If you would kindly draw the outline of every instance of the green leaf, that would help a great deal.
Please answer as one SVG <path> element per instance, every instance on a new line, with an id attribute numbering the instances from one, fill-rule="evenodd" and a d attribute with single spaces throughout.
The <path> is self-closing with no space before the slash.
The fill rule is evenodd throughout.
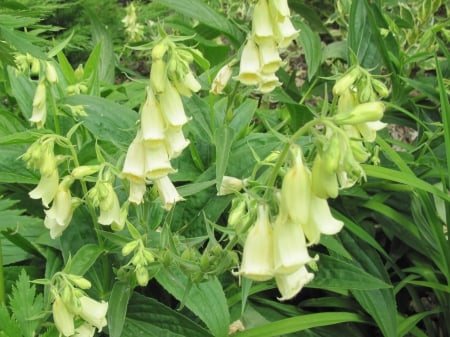
<path id="1" fill-rule="evenodd" d="M 78 105 L 83 105 L 88 117 L 82 117 L 83 123 L 97 139 L 108 141 L 116 145 L 119 149 L 126 150 L 131 142 L 135 135 L 135 128 L 138 115 L 135 111 L 106 99 L 98 97 L 83 95 L 76 95 L 72 96 L 66 97 L 62 100 L 62 104 Z"/>
<path id="2" fill-rule="evenodd" d="M 77 275 L 82 276 L 86 273 L 95 262 L 98 258 L 103 252 L 103 250 L 95 244 L 86 244 L 81 247 L 72 258 L 70 268 L 69 273 Z"/>
<path id="3" fill-rule="evenodd" d="M 336 324 L 354 322 L 365 323 L 366 321 L 363 317 L 355 313 L 343 312 L 328 312 L 324 313 L 320 313 L 308 314 L 290 318 L 280 320 L 251 329 L 241 332 L 236 333 L 234 337 L 273 337 L 314 328 L 317 327 L 327 326 Z"/>
<path id="4" fill-rule="evenodd" d="M 229 126 L 224 125 L 217 131 L 216 136 L 216 183 L 217 191 L 219 191 L 224 176 L 228 165 L 228 160 L 230 155 L 230 151 L 233 143 L 234 134 L 234 130 Z"/>
<path id="5" fill-rule="evenodd" d="M 65 39 L 59 43 L 55 46 L 47 53 L 49 58 L 51 58 L 55 56 L 63 50 L 69 43 L 73 36 L 75 32 L 75 30 L 72 30 L 71 34 Z"/>
<path id="6" fill-rule="evenodd" d="M 160 270 L 156 276 L 157 281 L 171 294 L 180 301 L 184 298 L 185 302 L 185 305 L 204 322 L 215 337 L 224 337 L 228 335 L 228 329 L 230 322 L 230 317 L 225 296 L 220 282 L 215 278 L 209 281 L 201 283 L 194 283 L 188 294 L 190 295 L 185 298 L 186 287 L 188 283 L 188 279 L 186 275 L 182 273 L 179 269 L 171 268 L 165 268 Z"/>
<path id="7" fill-rule="evenodd" d="M 36 296 L 36 292 L 35 285 L 31 284 L 28 276 L 25 271 L 22 271 L 15 285 L 12 290 L 12 294 L 10 302 L 10 306 L 13 314 L 20 326 L 23 333 L 24 337 L 34 337 L 36 329 L 39 327 L 41 323 L 39 318 L 43 309 L 43 302 L 42 295 L 40 294 Z"/>
<path id="8" fill-rule="evenodd" d="M 10 145 L 0 145 L 0 182 L 5 183 L 16 183 L 33 184 L 37 184 L 39 180 L 38 175 L 31 171 L 26 168 L 25 164 L 19 157 L 25 153 L 27 148 L 25 146 L 14 144 Z M 13 142 L 16 141 L 10 138 L 9 141 Z"/>
<path id="9" fill-rule="evenodd" d="M 8 67 L 8 76 L 11 86 L 12 94 L 16 100 L 19 107 L 25 119 L 30 119 L 32 112 L 32 104 L 37 85 L 31 82 L 25 75 L 21 74 L 16 74 L 15 68 Z"/>
<path id="10" fill-rule="evenodd" d="M 391 288 L 392 286 L 368 273 L 363 269 L 356 265 L 327 255 L 321 255 L 318 264 L 319 269 L 313 281 L 307 284 L 308 287 L 323 289 L 366 290 L 374 289 Z"/>
<path id="11" fill-rule="evenodd" d="M 322 61 L 322 47 L 321 40 L 318 33 L 314 31 L 306 24 L 302 21 L 296 21 L 296 26 L 300 29 L 301 33 L 299 35 L 298 39 L 300 43 L 303 48 L 305 55 L 306 62 L 308 67 L 308 80 L 310 80 L 314 77 L 317 72 Z"/>
<path id="12" fill-rule="evenodd" d="M 110 337 L 119 337 L 123 336 L 122 334 L 126 316 L 127 312 L 127 307 L 130 297 L 131 292 L 131 288 L 129 284 L 119 281 L 114 283 L 110 296 L 107 316 L 109 333 Z"/>
<path id="13" fill-rule="evenodd" d="M 180 14 L 198 21 L 214 29 L 221 31 L 234 42 L 236 46 L 239 46 L 244 38 L 242 31 L 238 29 L 236 25 L 231 21 L 214 10 L 211 6 L 200 0 L 156 0 L 154 3 L 163 5 L 174 10 Z"/>
<path id="14" fill-rule="evenodd" d="M 47 56 L 36 46 L 31 43 L 30 40 L 36 40 L 36 38 L 31 34 L 16 30 L 8 29 L 0 26 L 0 39 L 4 40 L 8 43 L 16 48 L 20 52 L 24 54 L 28 53 L 35 57 L 46 60 Z"/>
<path id="15" fill-rule="evenodd" d="M 10 317 L 9 313 L 5 305 L 1 303 L 0 308 L 0 320 L 1 324 L 0 329 L 0 336 L 13 337 L 18 337 L 23 336 L 21 332 L 20 326 L 14 318 Z"/>
<path id="16" fill-rule="evenodd" d="M 168 337 L 213 337 L 208 331 L 195 323 L 189 318 L 177 312 L 154 299 L 143 296 L 135 293 L 129 303 L 128 312 L 123 331 L 121 337 L 133 337 L 140 336 L 159 337 L 163 336 Z"/>

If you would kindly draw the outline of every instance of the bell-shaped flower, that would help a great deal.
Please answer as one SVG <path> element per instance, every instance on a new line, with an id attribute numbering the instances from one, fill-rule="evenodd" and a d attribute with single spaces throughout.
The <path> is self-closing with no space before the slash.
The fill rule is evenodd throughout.
<path id="1" fill-rule="evenodd" d="M 312 169 L 312 192 L 317 196 L 324 199 L 330 198 L 336 198 L 338 194 L 338 187 L 339 189 L 336 173 L 327 171 L 326 164 L 323 160 L 319 152 L 315 157 Z"/>
<path id="2" fill-rule="evenodd" d="M 311 174 L 308 168 L 303 163 L 301 148 L 297 146 L 292 148 L 294 158 L 292 166 L 287 172 L 283 179 L 281 191 L 281 204 L 286 211 L 289 218 L 294 222 L 298 224 L 303 224 L 308 220 L 309 216 L 311 193 Z"/>
<path id="3" fill-rule="evenodd" d="M 182 101 L 179 93 L 166 77 L 166 84 L 164 92 L 161 93 L 159 97 L 160 99 L 160 108 L 163 115 L 168 124 L 172 126 L 182 126 L 188 122 L 188 118 L 185 113 Z"/>
<path id="4" fill-rule="evenodd" d="M 130 181 L 130 188 L 128 201 L 138 204 L 142 203 L 144 194 L 145 194 L 146 190 L 146 184 L 145 180 L 141 180 L 143 181 Z"/>
<path id="5" fill-rule="evenodd" d="M 52 305 L 53 320 L 57 329 L 62 335 L 67 337 L 71 336 L 75 333 L 74 320 L 74 316 L 69 310 L 59 295 L 56 295 L 55 299 Z"/>
<path id="6" fill-rule="evenodd" d="M 275 278 L 278 289 L 282 296 L 277 300 L 283 301 L 291 299 L 300 292 L 301 289 L 314 278 L 314 274 L 309 272 L 304 265 L 297 270 L 292 273 L 288 274 L 276 274 Z"/>
<path id="7" fill-rule="evenodd" d="M 141 125 L 142 137 L 146 143 L 157 142 L 162 141 L 165 137 L 165 131 L 166 127 L 165 122 L 162 115 L 159 103 L 157 101 L 151 88 L 147 86 L 147 97 L 145 102 L 142 107 L 141 114 Z"/>
<path id="8" fill-rule="evenodd" d="M 288 16 L 286 16 L 280 21 L 276 21 L 274 25 L 275 39 L 278 45 L 278 48 L 283 49 L 288 47 L 291 43 L 299 34 L 299 30 L 296 30 Z"/>
<path id="9" fill-rule="evenodd" d="M 52 207 L 48 210 L 45 210 L 46 216 L 44 222 L 45 226 L 50 230 L 50 235 L 53 239 L 61 235 L 64 230 L 69 224 L 72 218 L 74 208 L 70 190 L 69 188 L 72 182 L 66 177 L 59 185 L 53 201 Z"/>
<path id="10" fill-rule="evenodd" d="M 49 204 L 54 198 L 58 188 L 59 177 L 58 170 L 54 170 L 50 176 L 42 176 L 37 186 L 33 190 L 29 192 L 29 196 L 33 199 L 42 199 L 42 202 L 45 207 L 48 207 Z"/>
<path id="11" fill-rule="evenodd" d="M 248 233 L 244 246 L 241 266 L 238 274 L 255 281 L 263 281 L 271 279 L 274 275 L 273 246 L 273 238 L 272 227 L 269 220 L 268 207 L 265 205 L 259 205 L 257 209 L 257 218 L 255 223 Z"/>
<path id="12" fill-rule="evenodd" d="M 192 71 L 188 70 L 188 71 L 184 76 L 181 81 L 175 81 L 175 86 L 177 90 L 181 95 L 189 97 L 191 96 L 193 92 L 197 92 L 201 89 L 201 85 L 195 77 Z"/>
<path id="13" fill-rule="evenodd" d="M 267 0 L 259 0 L 254 7 L 252 22 L 252 36 L 254 40 L 258 43 L 260 43 L 268 39 L 273 39 L 274 35 L 271 18 L 268 5 Z"/>
<path id="14" fill-rule="evenodd" d="M 261 93 L 265 94 L 268 93 L 272 92 L 275 88 L 281 85 L 281 83 L 278 78 L 275 74 L 271 74 L 267 75 L 262 74 L 261 77 L 257 90 Z"/>
<path id="15" fill-rule="evenodd" d="M 245 85 L 257 85 L 260 81 L 260 62 L 259 49 L 254 40 L 248 39 L 243 49 L 241 56 L 240 63 L 240 67 L 239 74 L 236 79 Z"/>
<path id="16" fill-rule="evenodd" d="M 303 225 L 303 229 L 306 236 L 310 244 L 317 244 L 320 239 L 320 234 L 331 235 L 337 234 L 343 227 L 343 222 L 334 218 L 331 213 L 327 200 L 320 198 L 316 196 L 313 196 L 311 202 L 310 218 L 308 222 Z"/>
<path id="17" fill-rule="evenodd" d="M 155 144 L 151 146 L 145 146 L 145 177 L 148 179 L 158 179 L 167 175 L 167 174 L 175 172 L 175 171 L 171 165 L 166 148 L 163 142 L 159 144 Z"/>
<path id="18" fill-rule="evenodd" d="M 259 44 L 260 66 L 261 72 L 266 75 L 275 73 L 278 70 L 282 63 L 282 61 L 279 55 L 278 49 L 273 39 L 267 39 Z"/>
<path id="19" fill-rule="evenodd" d="M 166 176 L 155 180 L 154 182 L 158 190 L 160 198 L 163 204 L 163 207 L 167 210 L 171 210 L 176 202 L 184 200 L 178 192 L 168 176 Z"/>
<path id="20" fill-rule="evenodd" d="M 276 220 L 273 231 L 273 237 L 274 241 L 273 245 L 274 253 L 274 270 L 276 274 L 289 274 L 299 269 L 299 268 L 312 260 L 308 253 L 306 245 L 305 235 L 303 232 L 301 224 L 293 222 L 289 217 L 287 217 L 281 212 Z"/>
<path id="21" fill-rule="evenodd" d="M 94 327 L 87 323 L 84 323 L 75 329 L 75 336 L 73 337 L 93 337 L 95 333 L 95 327 Z"/>
<path id="22" fill-rule="evenodd" d="M 269 7 L 269 9 L 273 19 L 280 21 L 286 17 L 290 17 L 290 11 L 287 0 L 270 0 L 268 1 Z"/>
<path id="23" fill-rule="evenodd" d="M 378 131 L 386 127 L 387 125 L 388 124 L 378 121 L 374 121 L 372 122 L 368 122 L 354 125 L 358 130 L 365 141 L 370 142 L 374 142 L 376 138 L 377 132 Z"/>
<path id="24" fill-rule="evenodd" d="M 45 125 L 47 115 L 46 100 L 46 86 L 44 81 L 41 81 L 38 85 L 34 96 L 33 103 L 32 115 L 29 121 L 36 124 L 37 128 L 41 128 Z"/>
<path id="25" fill-rule="evenodd" d="M 220 69 L 216 75 L 213 81 L 211 86 L 210 93 L 214 94 L 218 94 L 222 93 L 223 90 L 229 81 L 232 75 L 232 70 L 231 65 L 232 64 L 228 63 Z"/>
<path id="26" fill-rule="evenodd" d="M 138 130 L 137 135 L 129 146 L 123 166 L 122 175 L 130 181 L 130 182 L 141 183 L 145 181 L 145 145 L 142 136 L 141 130 Z"/>
<path id="27" fill-rule="evenodd" d="M 113 186 L 109 183 L 103 183 L 105 190 L 106 188 L 107 194 L 104 198 L 100 200 L 99 205 L 100 210 L 100 214 L 98 218 L 98 223 L 105 225 L 110 225 L 114 223 L 118 224 L 122 221 L 120 220 L 121 216 L 121 210 L 119 202 L 117 195 L 114 190 Z"/>
<path id="28" fill-rule="evenodd" d="M 191 142 L 185 138 L 181 127 L 169 127 L 166 131 L 166 137 L 165 141 L 166 147 L 167 152 L 170 159 L 178 157 L 182 152 Z"/>
<path id="29" fill-rule="evenodd" d="M 106 315 L 108 308 L 108 303 L 103 301 L 101 302 L 96 301 L 86 296 L 81 296 L 79 299 L 81 306 L 81 310 L 79 314 L 82 319 L 91 325 L 95 327 L 100 331 L 107 325 Z"/>

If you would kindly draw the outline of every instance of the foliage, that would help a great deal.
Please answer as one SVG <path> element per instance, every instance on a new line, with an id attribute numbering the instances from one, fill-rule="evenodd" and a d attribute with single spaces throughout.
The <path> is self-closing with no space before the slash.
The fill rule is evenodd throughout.
<path id="1" fill-rule="evenodd" d="M 258 35 L 257 8 L 264 2 L 159 0 L 128 3 L 105 1 L 0 1 L 0 323 L 0 336 L 102 335 L 115 337 L 142 334 L 153 336 L 335 336 L 434 337 L 450 335 L 450 251 L 447 228 L 450 215 L 449 176 L 450 164 L 449 43 L 450 39 L 449 10 L 441 0 L 289 2 L 291 20 L 295 30 L 285 47 L 273 49 L 273 66 L 254 81 L 242 73 L 245 67 L 252 75 L 255 59 L 244 56 L 264 48 L 267 38 Z M 273 247 L 262 244 L 266 237 L 280 237 L 277 248 L 288 262 L 263 273 Z M 301 241 L 275 231 L 289 221 L 302 225 Z M 302 278 L 294 287 L 287 278 L 300 271 Z M 285 2 L 269 0 L 271 7 Z"/>

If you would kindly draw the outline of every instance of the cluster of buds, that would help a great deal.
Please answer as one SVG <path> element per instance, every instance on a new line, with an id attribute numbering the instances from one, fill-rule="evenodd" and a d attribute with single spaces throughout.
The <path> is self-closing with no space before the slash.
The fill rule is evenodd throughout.
<path id="1" fill-rule="evenodd" d="M 133 256 L 130 260 L 126 265 L 121 268 L 124 270 L 129 269 L 133 270 L 138 284 L 141 286 L 146 286 L 150 279 L 149 273 L 147 267 L 150 264 L 155 260 L 154 256 L 150 250 L 145 247 L 143 240 L 140 236 L 139 238 L 129 242 L 123 246 L 122 251 L 122 256 L 127 256 L 133 253 Z"/>
<path id="2" fill-rule="evenodd" d="M 78 198 L 73 198 L 70 191 L 70 188 L 74 181 L 73 177 L 69 175 L 64 177 L 60 182 L 58 168 L 58 159 L 55 155 L 54 151 L 55 137 L 44 136 L 31 145 L 22 158 L 27 163 L 27 167 L 39 170 L 41 177 L 38 184 L 28 195 L 33 199 L 41 199 L 45 209 L 46 216 L 44 222 L 45 226 L 50 230 L 50 235 L 53 239 L 59 237 L 69 224 L 71 220 L 74 209 L 79 205 L 80 201 Z M 52 204 L 49 209 L 50 202 Z"/>
<path id="3" fill-rule="evenodd" d="M 280 54 L 280 50 L 286 48 L 298 34 L 290 19 L 290 10 L 288 6 L 287 0 L 259 0 L 256 4 L 254 8 L 252 23 L 252 30 L 242 51 L 240 65 L 240 70 L 237 79 L 242 83 L 246 85 L 258 85 L 257 90 L 262 93 L 268 93 L 274 90 L 280 83 L 275 73 L 282 64 Z"/>
<path id="4" fill-rule="evenodd" d="M 180 155 L 189 144 L 189 140 L 185 139 L 182 128 L 189 120 L 185 113 L 181 96 L 191 96 L 193 92 L 198 92 L 202 88 L 190 69 L 190 65 L 193 61 L 193 50 L 183 47 L 179 47 L 172 42 L 169 37 L 165 37 L 152 49 L 152 63 L 150 79 L 150 84 L 146 90 L 147 96 L 140 112 L 140 126 L 135 138 L 129 147 L 122 170 L 123 176 L 129 180 L 130 184 L 129 201 L 138 204 L 142 202 L 146 187 L 146 181 L 154 181 L 165 209 L 170 210 L 176 202 L 182 200 L 169 178 L 168 174 L 175 172 L 170 160 Z"/>
<path id="5" fill-rule="evenodd" d="M 332 216 L 326 199 L 321 198 L 313 194 L 311 172 L 303 162 L 302 152 L 299 146 L 293 145 L 291 149 L 293 160 L 284 177 L 278 200 L 278 212 L 272 222 L 269 212 L 269 207 L 264 204 L 258 205 L 256 221 L 249 231 L 244 246 L 243 257 L 239 274 L 256 281 L 263 281 L 274 278 L 281 295 L 280 300 L 286 300 L 292 298 L 301 290 L 304 285 L 313 279 L 314 274 L 308 271 L 307 265 L 314 265 L 315 259 L 309 256 L 307 246 L 318 243 L 321 234 L 332 235 L 337 233 L 343 228 L 343 223 Z"/>
<path id="6" fill-rule="evenodd" d="M 51 287 L 53 298 L 52 310 L 54 323 L 60 334 L 67 337 L 72 336 L 93 336 L 96 330 L 100 331 L 107 325 L 106 316 L 108 308 L 108 303 L 103 301 L 99 302 L 85 295 L 83 290 L 90 289 L 91 283 L 86 279 L 77 275 L 60 272 L 53 277 Z M 82 324 L 78 324 L 78 320 L 82 320 Z"/>
<path id="7" fill-rule="evenodd" d="M 138 42 L 142 40 L 144 35 L 144 26 L 137 22 L 137 18 L 136 9 L 132 1 L 126 8 L 126 16 L 121 20 L 125 27 L 125 31 L 127 34 L 131 42 Z"/>
<path id="8" fill-rule="evenodd" d="M 58 75 L 54 66 L 50 61 L 43 61 L 28 54 L 24 55 L 19 53 L 15 58 L 17 69 L 20 72 L 28 74 L 32 76 L 38 76 L 38 82 L 32 104 L 32 114 L 29 120 L 30 122 L 35 123 L 38 129 L 43 128 L 45 124 L 47 116 L 47 90 L 49 85 L 55 85 L 58 81 Z"/>

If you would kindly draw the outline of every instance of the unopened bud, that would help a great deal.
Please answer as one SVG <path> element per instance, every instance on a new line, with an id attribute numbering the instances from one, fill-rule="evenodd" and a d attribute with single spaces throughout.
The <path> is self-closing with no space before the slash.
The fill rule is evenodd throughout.
<path id="1" fill-rule="evenodd" d="M 339 135 L 333 134 L 324 148 L 323 154 L 324 166 L 326 171 L 330 173 L 335 173 L 339 166 L 341 154 L 341 146 L 340 142 Z"/>
<path id="2" fill-rule="evenodd" d="M 335 122 L 338 124 L 350 124 L 350 125 L 363 123 L 370 122 L 379 121 L 383 116 L 384 111 L 385 107 L 383 103 L 379 101 L 372 102 L 362 103 L 356 106 L 353 110 L 346 114 L 340 114 L 335 116 Z"/>
<path id="3" fill-rule="evenodd" d="M 88 165 L 81 165 L 83 166 L 76 167 L 71 173 L 71 174 L 75 179 L 79 179 L 89 176 L 98 172 L 100 168 L 100 166 L 98 165 L 92 165 L 86 166 Z"/>
<path id="4" fill-rule="evenodd" d="M 218 196 L 222 196 L 238 192 L 245 186 L 244 180 L 229 176 L 223 176 L 223 177 L 219 190 L 217 194 Z"/>
<path id="5" fill-rule="evenodd" d="M 373 87 L 378 94 L 382 97 L 386 97 L 389 95 L 389 91 L 385 84 L 382 82 L 378 80 L 374 79 L 372 82 Z"/>
<path id="6" fill-rule="evenodd" d="M 49 83 L 54 84 L 58 82 L 58 76 L 55 68 L 50 62 L 46 62 L 46 70 L 45 68 L 46 73 L 46 77 Z"/>
<path id="7" fill-rule="evenodd" d="M 75 77 L 78 82 L 82 81 L 84 77 L 84 69 L 82 64 L 81 64 L 75 69 L 74 73 Z"/>
<path id="8" fill-rule="evenodd" d="M 166 72 L 166 66 L 165 62 L 161 59 L 157 59 L 153 61 L 151 68 L 151 73 L 150 80 L 152 85 L 152 89 L 157 93 L 160 93 L 164 92 L 167 75 Z"/>
<path id="9" fill-rule="evenodd" d="M 40 69 L 40 63 L 39 59 L 35 58 L 33 58 L 31 64 L 31 74 L 34 75 L 39 75 Z"/>
<path id="10" fill-rule="evenodd" d="M 232 73 L 232 69 L 230 65 L 230 63 L 228 63 L 219 70 L 214 79 L 211 86 L 210 93 L 214 94 L 218 94 L 222 93 L 223 90 L 227 84 L 231 77 Z"/>
<path id="11" fill-rule="evenodd" d="M 163 42 L 158 43 L 152 50 L 152 60 L 154 61 L 163 58 L 168 49 L 168 47 L 167 43 L 163 41 Z"/>
<path id="12" fill-rule="evenodd" d="M 147 263 L 151 263 L 154 262 L 155 259 L 153 254 L 147 249 L 143 249 L 142 252 L 143 255 L 147 262 Z"/>
<path id="13" fill-rule="evenodd" d="M 355 66 L 350 70 L 345 73 L 335 84 L 333 87 L 333 95 L 337 96 L 341 96 L 344 92 L 350 88 L 360 76 L 361 72 L 358 66 Z"/>
<path id="14" fill-rule="evenodd" d="M 72 274 L 68 274 L 66 275 L 69 280 L 78 287 L 85 290 L 91 288 L 91 282 L 84 278 L 84 277 Z"/>
<path id="15" fill-rule="evenodd" d="M 138 241 L 136 239 L 135 241 L 131 241 L 124 245 L 122 248 L 121 252 L 123 256 L 127 256 L 128 255 L 135 250 L 135 249 L 138 245 Z"/>
<path id="16" fill-rule="evenodd" d="M 145 286 L 148 284 L 149 280 L 149 274 L 147 268 L 144 266 L 140 265 L 136 267 L 135 273 L 137 281 L 140 286 Z"/>

